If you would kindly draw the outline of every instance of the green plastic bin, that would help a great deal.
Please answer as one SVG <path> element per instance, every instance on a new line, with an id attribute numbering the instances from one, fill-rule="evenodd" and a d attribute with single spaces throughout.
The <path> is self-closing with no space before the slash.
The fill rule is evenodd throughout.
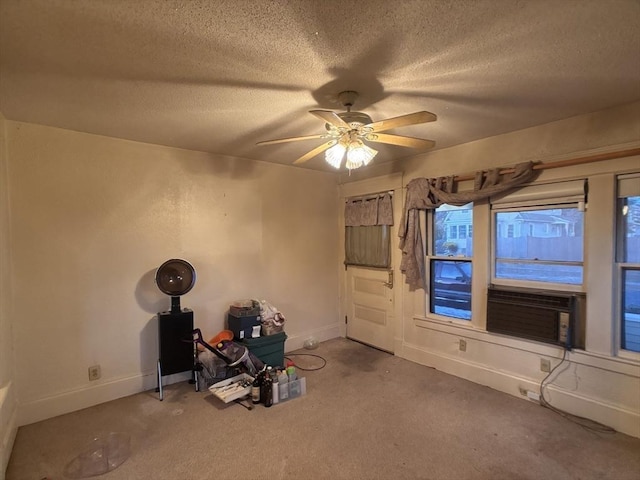
<path id="1" fill-rule="evenodd" d="M 286 332 L 281 332 L 272 335 L 264 336 L 258 338 L 246 339 L 239 342 L 241 344 L 247 347 L 252 354 L 253 354 L 266 364 L 273 367 L 284 366 L 284 344 L 287 338 Z"/>

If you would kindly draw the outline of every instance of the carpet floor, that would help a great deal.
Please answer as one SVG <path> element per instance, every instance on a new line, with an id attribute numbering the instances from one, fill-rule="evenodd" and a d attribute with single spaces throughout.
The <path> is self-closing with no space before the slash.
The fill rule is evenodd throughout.
<path id="1" fill-rule="evenodd" d="M 520 399 L 399 358 L 340 337 L 320 344 L 317 349 L 294 352 L 318 355 L 327 361 L 323 369 L 321 358 L 309 356 L 289 356 L 300 367 L 311 370 L 297 372 L 306 378 L 307 394 L 269 408 L 259 405 L 251 410 L 236 403 L 225 404 L 207 391 L 197 392 L 186 382 L 167 386 L 162 403 L 152 390 L 19 428 L 6 474 L 8 480 L 65 479 L 65 467 L 77 457 L 95 437 L 121 431 L 130 441 L 129 459 L 110 472 L 93 478 L 110 480 L 131 479 L 177 480 L 290 479 L 488 480 L 581 479 L 640 480 L 640 440 L 618 433 L 603 433 L 590 430 L 530 401 Z"/>

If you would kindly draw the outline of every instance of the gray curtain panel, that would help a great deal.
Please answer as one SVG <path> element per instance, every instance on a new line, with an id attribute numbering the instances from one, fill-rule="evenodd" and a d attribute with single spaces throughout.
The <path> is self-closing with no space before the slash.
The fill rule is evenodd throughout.
<path id="1" fill-rule="evenodd" d="M 446 204 L 459 206 L 514 189 L 532 181 L 539 173 L 533 169 L 533 162 L 525 162 L 515 166 L 513 173 L 501 175 L 499 169 L 494 169 L 487 171 L 480 171 L 475 174 L 473 191 L 455 192 L 455 176 L 433 178 L 417 178 L 410 181 L 407 185 L 405 204 L 402 218 L 399 228 L 400 246 L 402 253 L 400 269 L 405 275 L 405 280 L 412 291 L 420 287 L 427 292 L 428 288 L 425 278 L 425 257 L 419 222 L 419 210 L 435 209 L 441 205 Z"/>
<path id="2" fill-rule="evenodd" d="M 374 225 L 372 226 L 352 226 L 346 227 L 345 236 L 345 265 L 387 268 L 391 265 L 389 225 Z"/>
<path id="3" fill-rule="evenodd" d="M 390 266 L 390 225 L 393 225 L 393 202 L 392 195 L 388 193 L 379 195 L 349 199 L 345 205 L 345 265 L 351 265 L 386 268 Z"/>

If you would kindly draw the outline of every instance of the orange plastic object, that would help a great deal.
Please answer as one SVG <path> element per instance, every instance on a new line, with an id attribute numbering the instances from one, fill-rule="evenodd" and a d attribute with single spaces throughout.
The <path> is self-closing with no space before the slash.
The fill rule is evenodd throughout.
<path id="1" fill-rule="evenodd" d="M 224 340 L 233 340 L 234 335 L 232 331 L 230 330 L 223 330 L 215 336 L 211 338 L 208 342 L 211 345 L 215 346 L 219 343 Z"/>

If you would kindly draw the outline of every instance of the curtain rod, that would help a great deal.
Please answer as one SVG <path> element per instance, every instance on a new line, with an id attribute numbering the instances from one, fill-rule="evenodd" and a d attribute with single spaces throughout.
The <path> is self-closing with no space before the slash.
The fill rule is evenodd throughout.
<path id="1" fill-rule="evenodd" d="M 389 191 L 381 192 L 373 194 L 358 196 L 350 197 L 345 200 L 345 203 L 351 202 L 358 201 L 368 200 L 376 198 L 381 198 L 388 194 L 392 196 L 393 196 L 395 191 L 391 190 Z"/>
<path id="2" fill-rule="evenodd" d="M 595 154 L 576 158 L 545 163 L 538 163 L 533 166 L 533 170 L 542 170 L 569 166 L 580 165 L 600 161 L 622 158 L 636 155 L 640 155 L 640 148 L 634 148 L 632 149 L 616 151 L 612 152 L 599 154 Z M 465 174 L 463 175 L 455 175 L 453 180 L 460 181 L 472 180 L 475 179 L 475 174 Z M 512 167 L 500 170 L 500 175 L 512 173 L 516 170 Z"/>

